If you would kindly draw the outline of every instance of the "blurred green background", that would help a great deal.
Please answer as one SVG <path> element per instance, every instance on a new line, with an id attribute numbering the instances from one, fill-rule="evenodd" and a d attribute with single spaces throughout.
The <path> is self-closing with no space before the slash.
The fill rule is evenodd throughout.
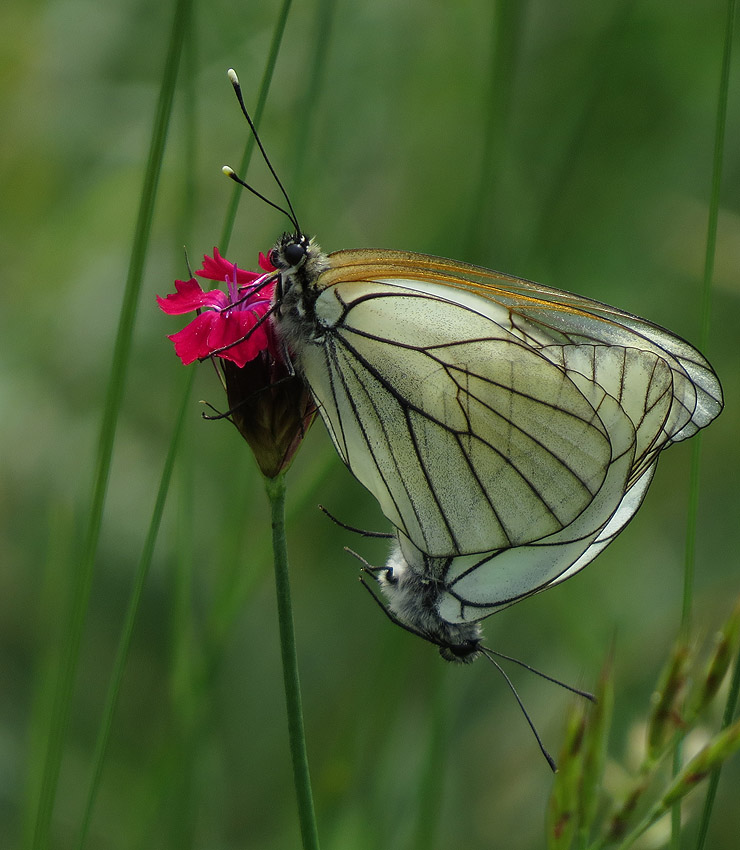
<path id="1" fill-rule="evenodd" d="M 303 0 L 291 12 L 260 129 L 305 228 L 327 249 L 380 246 L 453 256 L 600 299 L 653 320 L 696 342 L 726 4 L 705 0 L 680 7 L 663 2 L 462 2 Z M 0 13 L 3 306 L 0 312 L 0 429 L 0 847 L 28 846 L 54 681 L 89 504 L 98 431 L 172 12 L 172 3 L 7 0 Z M 151 575 L 147 583 L 87 845 L 91 848 L 290 848 L 299 846 L 286 737 L 265 498 L 260 477 L 244 443 L 227 423 L 203 422 L 196 399 L 225 404 L 212 368 L 202 364 Z M 322 424 L 316 423 L 288 476 L 289 545 L 309 751 L 323 848 L 406 848 L 416 827 L 424 763 L 439 748 L 437 848 L 535 848 L 544 846 L 542 819 L 552 778 L 509 691 L 487 664 L 457 670 L 385 620 L 357 583 L 358 565 L 344 545 L 381 564 L 385 546 L 341 531 L 316 510 L 319 502 L 355 526 L 385 530 L 382 514 L 335 457 Z M 77 836 L 111 666 L 185 377 L 165 335 L 182 326 L 156 309 L 154 298 L 186 274 L 183 245 L 194 263 L 218 242 L 232 188 L 219 167 L 239 161 L 247 132 L 224 71 L 237 68 L 249 106 L 255 103 L 279 6 L 276 0 L 241 3 L 196 3 L 169 135 L 51 832 L 53 848 L 73 847 Z M 590 688 L 616 634 L 616 709 L 610 753 L 625 764 L 680 619 L 690 444 L 668 450 L 642 509 L 627 531 L 581 576 L 486 621 L 486 643 L 568 681 Z M 708 356 L 724 383 L 727 410 L 703 438 L 694 614 L 696 633 L 705 639 L 728 613 L 740 588 L 739 388 L 740 288 L 740 73 L 732 73 Z M 287 225 L 279 214 L 244 195 L 228 256 L 249 269 Z M 533 676 L 513 670 L 515 682 L 547 745 L 557 753 L 570 696 Z M 737 762 L 723 776 L 709 843 L 718 850 L 738 847 Z M 273 197 L 275 189 L 255 158 L 249 179 Z"/>

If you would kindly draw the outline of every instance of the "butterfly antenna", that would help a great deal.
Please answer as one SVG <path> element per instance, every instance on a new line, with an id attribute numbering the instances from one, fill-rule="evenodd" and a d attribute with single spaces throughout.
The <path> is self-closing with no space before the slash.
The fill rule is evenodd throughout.
<path id="1" fill-rule="evenodd" d="M 248 123 L 254 138 L 260 150 L 261 154 L 284 198 L 287 204 L 289 211 L 271 202 L 251 187 L 234 176 L 231 178 L 266 202 L 283 213 L 290 219 L 296 230 L 297 235 L 302 234 L 296 215 L 289 197 L 283 185 L 271 163 L 262 143 L 253 121 L 245 105 L 237 74 L 233 69 L 229 69 L 227 73 L 238 100 L 242 112 Z M 225 168 L 223 172 L 228 173 Z"/>
<path id="2" fill-rule="evenodd" d="M 234 171 L 230 166 L 223 166 L 222 171 L 225 175 L 260 199 L 286 216 L 291 222 L 296 229 L 300 232 L 297 222 L 293 216 L 287 210 L 269 199 L 249 184 L 242 180 Z"/>
<path id="3" fill-rule="evenodd" d="M 490 656 L 494 656 L 516 664 L 532 673 L 565 689 L 592 702 L 596 703 L 597 699 L 592 693 L 582 690 L 570 685 L 539 670 L 516 658 L 504 654 L 486 647 L 481 646 L 480 651 L 484 654 Z"/>
<path id="4" fill-rule="evenodd" d="M 545 747 L 539 734 L 516 689 L 510 678 L 502 667 L 488 651 L 483 649 L 483 654 L 498 671 L 503 677 L 516 700 L 533 734 L 542 753 L 553 772 L 557 772 L 557 767 L 556 763 Z"/>
<path id="5" fill-rule="evenodd" d="M 369 563 L 365 558 L 355 551 L 350 548 L 345 546 L 344 551 L 356 558 L 362 565 L 363 571 L 372 576 L 374 580 L 378 581 L 377 574 L 381 572 L 387 572 L 391 571 L 388 567 L 374 566 Z M 376 601 L 385 609 L 385 605 L 376 598 Z M 363 578 L 361 576 L 360 581 L 364 584 Z"/>

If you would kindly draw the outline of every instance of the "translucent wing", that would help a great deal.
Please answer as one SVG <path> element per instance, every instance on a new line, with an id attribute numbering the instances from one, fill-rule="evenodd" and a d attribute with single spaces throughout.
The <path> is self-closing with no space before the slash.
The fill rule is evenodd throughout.
<path id="1" fill-rule="evenodd" d="M 585 567 L 626 525 L 640 506 L 655 469 L 658 455 L 633 483 L 625 485 L 629 470 L 634 469 L 635 449 L 640 447 L 649 423 L 659 421 L 669 402 L 669 396 L 664 392 L 667 367 L 657 368 L 649 377 L 643 376 L 652 386 L 643 388 L 643 397 L 653 400 L 649 415 L 633 415 L 639 423 L 637 429 L 626 421 L 627 415 L 620 405 L 602 386 L 619 373 L 614 362 L 598 367 L 597 358 L 615 361 L 617 352 L 612 349 L 592 347 L 591 369 L 586 370 L 592 377 L 607 369 L 598 382 L 582 378 L 585 395 L 599 411 L 609 433 L 622 440 L 613 444 L 613 461 L 600 491 L 587 508 L 565 529 L 529 544 L 490 552 L 444 558 L 431 558 L 400 534 L 399 541 L 401 554 L 408 567 L 430 585 L 439 589 L 434 608 L 443 621 L 454 623 L 475 621 L 528 595 L 559 583 Z M 563 367 L 572 372 L 574 365 L 583 368 L 584 347 L 570 346 L 563 349 Z M 635 351 L 629 350 L 629 359 L 635 359 Z"/>
<path id="2" fill-rule="evenodd" d="M 589 563 L 621 532 L 640 506 L 653 475 L 655 463 L 624 495 L 619 505 L 607 522 L 596 531 L 585 531 L 588 521 L 576 525 L 568 535 L 558 534 L 529 545 L 490 552 L 433 559 L 416 548 L 408 539 L 399 534 L 398 551 L 391 555 L 394 569 L 408 569 L 420 577 L 422 584 L 436 589 L 436 594 L 427 609 L 433 612 L 435 621 L 457 624 L 475 622 L 532 594 L 553 586 L 572 576 Z"/>
<path id="3" fill-rule="evenodd" d="M 330 254 L 330 268 L 319 277 L 314 308 L 321 335 L 299 351 L 300 363 L 339 453 L 357 478 L 375 495 L 387 517 L 418 550 L 432 557 L 487 553 L 535 544 L 540 561 L 546 544 L 559 549 L 568 544 L 571 555 L 531 576 L 522 562 L 512 569 L 523 586 L 539 587 L 574 569 L 601 537 L 631 488 L 648 479 L 660 450 L 709 423 L 721 409 L 721 389 L 709 365 L 691 346 L 659 327 L 601 304 L 472 266 L 415 254 L 360 250 Z M 450 579 L 461 586 L 463 573 Z"/>

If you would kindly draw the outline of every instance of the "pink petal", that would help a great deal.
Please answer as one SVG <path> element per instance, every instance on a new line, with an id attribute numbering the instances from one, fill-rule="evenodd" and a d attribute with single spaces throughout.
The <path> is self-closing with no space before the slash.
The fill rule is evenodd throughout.
<path id="1" fill-rule="evenodd" d="M 217 247 L 214 247 L 212 258 L 204 254 L 202 269 L 195 271 L 197 275 L 204 278 L 221 281 L 233 280 L 234 276 L 234 263 L 228 261 L 220 255 Z M 236 283 L 245 285 L 251 283 L 261 275 L 238 268 L 236 270 Z"/>
<path id="2" fill-rule="evenodd" d="M 201 358 L 206 357 L 211 353 L 208 342 L 212 326 L 224 315 L 213 311 L 209 311 L 201 314 L 180 331 L 167 337 L 174 343 L 175 353 L 180 358 L 184 365 L 188 365 Z"/>
<path id="3" fill-rule="evenodd" d="M 208 338 L 208 348 L 213 351 L 235 342 L 248 334 L 253 328 L 256 322 L 255 316 L 247 311 L 237 311 L 232 313 L 221 315 L 221 320 L 212 325 Z M 261 352 L 268 349 L 268 341 L 265 327 L 262 325 L 251 333 L 248 339 L 221 352 L 218 356 L 230 360 L 241 368 L 248 362 L 256 358 Z"/>
<path id="4" fill-rule="evenodd" d="M 177 292 L 163 297 L 157 296 L 158 305 L 166 314 L 175 315 L 186 313 L 202 307 L 214 307 L 223 308 L 228 305 L 228 298 L 222 291 L 216 289 L 204 292 L 196 280 L 192 278 L 187 281 L 176 280 L 175 285 Z"/>
<path id="5" fill-rule="evenodd" d="M 260 251 L 259 256 L 258 265 L 265 271 L 269 272 L 276 271 L 276 267 L 272 264 L 269 258 L 269 252 L 267 255 L 261 252 Z"/>

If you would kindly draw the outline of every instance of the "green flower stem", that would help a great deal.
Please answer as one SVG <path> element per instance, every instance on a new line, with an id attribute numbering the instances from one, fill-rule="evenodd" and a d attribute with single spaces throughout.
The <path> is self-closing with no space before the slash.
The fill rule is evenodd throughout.
<path id="1" fill-rule="evenodd" d="M 307 850 L 318 850 L 319 845 L 309 772 L 302 708 L 290 590 L 285 529 L 285 478 L 283 472 L 274 478 L 265 480 L 266 491 L 270 502 L 274 561 L 282 661 L 287 712 L 289 739 L 303 848 Z"/>

